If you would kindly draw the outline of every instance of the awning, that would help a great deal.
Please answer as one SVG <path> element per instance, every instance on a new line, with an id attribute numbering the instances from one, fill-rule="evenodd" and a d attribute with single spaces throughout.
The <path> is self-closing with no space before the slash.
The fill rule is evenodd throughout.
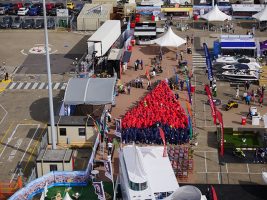
<path id="1" fill-rule="evenodd" d="M 69 80 L 65 93 L 64 100 L 64 104 L 67 105 L 77 105 L 81 104 L 94 105 L 100 105 L 111 104 L 113 101 L 114 97 L 114 89 L 116 81 L 116 78 L 73 78 Z"/>
<path id="2" fill-rule="evenodd" d="M 256 45 L 254 37 L 250 35 L 222 35 L 221 38 L 221 49 L 256 49 Z"/>
<path id="3" fill-rule="evenodd" d="M 123 50 L 121 49 L 111 49 L 111 50 L 108 56 L 108 60 L 120 60 L 122 56 L 123 52 Z"/>
<path id="4" fill-rule="evenodd" d="M 184 7 L 182 8 L 161 8 L 161 12 L 192 12 L 193 10 L 193 8 L 191 7 Z"/>
<path id="5" fill-rule="evenodd" d="M 125 51 L 123 56 L 122 59 L 123 64 L 124 63 L 128 63 L 130 61 L 131 55 L 132 53 L 128 51 Z"/>

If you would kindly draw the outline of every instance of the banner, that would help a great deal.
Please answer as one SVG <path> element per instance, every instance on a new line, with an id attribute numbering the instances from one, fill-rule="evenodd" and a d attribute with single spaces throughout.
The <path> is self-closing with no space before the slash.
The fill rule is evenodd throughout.
<path id="1" fill-rule="evenodd" d="M 192 127 L 192 123 L 190 115 L 188 113 L 188 118 L 189 132 L 190 140 L 192 140 L 193 131 Z"/>
<path id="2" fill-rule="evenodd" d="M 188 100 L 191 105 L 192 105 L 191 94 L 191 89 L 189 84 L 189 80 L 188 79 L 184 82 L 186 82 L 186 85 L 188 93 Z"/>
<path id="3" fill-rule="evenodd" d="M 164 147 L 163 156 L 164 157 L 168 156 L 167 155 L 167 150 L 166 145 L 165 134 L 163 130 L 161 130 L 163 129 L 159 127 L 160 136 L 163 142 Z"/>
<path id="4" fill-rule="evenodd" d="M 186 102 L 187 112 L 188 112 L 191 118 L 192 118 L 193 114 L 192 116 L 191 104 L 187 101 Z"/>
<path id="5" fill-rule="evenodd" d="M 122 130 L 121 123 L 121 119 L 115 119 L 115 123 L 116 127 L 115 134 L 117 137 L 121 137 L 121 133 L 122 131 L 121 128 Z"/>
<path id="6" fill-rule="evenodd" d="M 220 126 L 221 130 L 220 139 L 220 155 L 223 156 L 224 154 L 224 128 L 222 114 L 220 111 L 216 110 L 217 119 L 218 119 Z"/>
<path id="7" fill-rule="evenodd" d="M 211 82 L 213 79 L 212 64 L 211 57 L 210 59 L 210 54 L 206 43 L 203 43 L 203 47 L 205 52 L 206 62 L 206 64 L 208 72 L 208 78 Z"/>
<path id="8" fill-rule="evenodd" d="M 96 195 L 97 195 L 99 200 L 105 200 L 105 195 L 102 181 L 100 182 L 94 182 L 92 183 L 95 190 Z"/>
<path id="9" fill-rule="evenodd" d="M 212 114 L 214 123 L 216 126 L 216 108 L 213 101 L 212 95 L 210 90 L 209 85 L 205 85 L 205 88 L 208 98 L 211 109 Z"/>
<path id="10" fill-rule="evenodd" d="M 113 183 L 112 166 L 111 161 L 104 161 L 105 175 L 105 176 L 111 180 Z"/>

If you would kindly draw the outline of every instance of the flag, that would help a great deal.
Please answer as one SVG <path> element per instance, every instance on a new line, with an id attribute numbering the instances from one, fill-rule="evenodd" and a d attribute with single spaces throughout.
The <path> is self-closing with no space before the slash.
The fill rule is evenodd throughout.
<path id="1" fill-rule="evenodd" d="M 96 195 L 97 195 L 99 200 L 105 200 L 105 194 L 102 181 L 100 182 L 94 182 L 92 183 L 95 190 Z"/>
<path id="2" fill-rule="evenodd" d="M 116 127 L 115 134 L 117 137 L 121 137 L 121 131 L 122 133 L 121 128 L 122 130 L 121 125 L 121 119 L 115 119 L 115 123 Z"/>
<path id="3" fill-rule="evenodd" d="M 193 115 L 192 114 L 191 105 L 187 100 L 186 103 L 187 111 L 191 118 Z"/>
<path id="4" fill-rule="evenodd" d="M 214 187 L 212 185 L 211 187 L 212 199 L 214 200 L 218 200 L 217 195 L 217 194 Z"/>
<path id="5" fill-rule="evenodd" d="M 164 147 L 163 156 L 164 157 L 168 156 L 167 155 L 167 150 L 166 145 L 165 134 L 163 130 L 161 130 L 163 129 L 159 127 L 160 136 L 163 142 Z"/>
<path id="6" fill-rule="evenodd" d="M 188 115 L 188 119 L 189 131 L 190 135 L 189 133 L 190 139 L 191 140 L 192 139 L 193 131 L 192 127 L 192 123 L 190 115 Z"/>
<path id="7" fill-rule="evenodd" d="M 213 78 L 212 64 L 209 51 L 206 43 L 203 43 L 203 47 L 205 52 L 206 62 L 206 64 L 208 72 L 208 78 L 211 82 Z"/>
<path id="8" fill-rule="evenodd" d="M 47 197 L 48 188 L 47 181 L 44 188 L 44 192 L 43 190 L 40 200 L 45 200 L 45 197 Z"/>
<path id="9" fill-rule="evenodd" d="M 223 122 L 222 113 L 220 111 L 216 110 L 216 115 L 219 122 L 221 131 L 220 138 L 220 155 L 223 156 L 224 154 L 224 126 Z"/>
<path id="10" fill-rule="evenodd" d="M 212 114 L 214 123 L 215 125 L 217 124 L 216 121 L 216 106 L 214 104 L 211 92 L 209 86 L 210 85 L 205 85 L 205 88 L 208 98 L 211 109 Z"/>
<path id="11" fill-rule="evenodd" d="M 113 179 L 112 166 L 110 159 L 109 161 L 104 161 L 105 175 L 107 177 L 113 182 Z"/>
<path id="12" fill-rule="evenodd" d="M 188 91 L 188 100 L 190 104 L 192 104 L 191 97 L 191 89 L 189 85 L 189 81 L 188 80 L 184 81 L 186 82 L 186 86 Z"/>

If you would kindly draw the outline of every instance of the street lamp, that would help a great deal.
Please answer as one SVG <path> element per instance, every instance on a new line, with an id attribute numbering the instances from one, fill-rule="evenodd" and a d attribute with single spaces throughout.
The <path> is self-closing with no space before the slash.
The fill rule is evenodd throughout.
<path id="1" fill-rule="evenodd" d="M 52 144 L 52 149 L 56 149 L 56 140 L 55 127 L 54 122 L 55 124 L 54 117 L 53 99 L 52 88 L 51 72 L 50 63 L 50 57 L 48 45 L 48 38 L 47 23 L 46 8 L 46 4 L 45 0 L 43 0 L 44 21 L 44 25 L 45 41 L 46 60 L 47 73 L 48 79 L 48 89 L 49 103 L 50 121 L 51 128 Z"/>

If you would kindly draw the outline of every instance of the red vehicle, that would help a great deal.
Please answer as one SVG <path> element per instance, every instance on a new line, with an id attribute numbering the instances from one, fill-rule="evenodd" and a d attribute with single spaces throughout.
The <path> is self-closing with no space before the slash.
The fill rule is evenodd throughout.
<path id="1" fill-rule="evenodd" d="M 46 3 L 46 8 L 48 11 L 53 9 L 55 6 L 55 4 L 53 3 Z"/>
<path id="2" fill-rule="evenodd" d="M 16 3 L 14 3 L 14 7 L 18 8 L 18 9 L 23 7 L 23 4 L 20 2 Z"/>

